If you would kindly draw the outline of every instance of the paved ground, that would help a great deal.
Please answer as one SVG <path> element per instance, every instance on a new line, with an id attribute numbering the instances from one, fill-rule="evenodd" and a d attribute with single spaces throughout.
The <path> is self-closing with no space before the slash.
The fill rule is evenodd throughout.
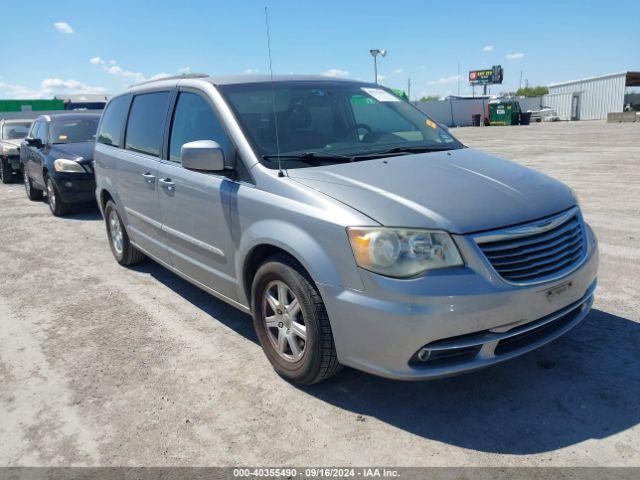
<path id="1" fill-rule="evenodd" d="M 580 195 L 586 217 L 598 233 L 602 255 L 601 280 L 594 311 L 581 325 L 562 339 L 518 360 L 475 374 L 428 383 L 392 382 L 349 370 L 328 383 L 300 390 L 282 381 L 272 371 L 256 342 L 248 317 L 206 295 L 152 262 L 131 271 L 120 267 L 112 259 L 98 212 L 88 207 L 65 219 L 52 218 L 45 203 L 28 202 L 20 185 L 0 185 L 0 465 L 267 465 L 640 465 L 640 137 L 640 124 L 581 123 L 455 130 L 463 142 L 539 169 L 569 183 Z"/>

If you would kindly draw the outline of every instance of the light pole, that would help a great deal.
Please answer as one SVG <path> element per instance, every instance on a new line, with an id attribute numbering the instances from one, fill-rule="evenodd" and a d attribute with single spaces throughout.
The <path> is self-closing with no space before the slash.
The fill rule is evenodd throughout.
<path id="1" fill-rule="evenodd" d="M 383 49 L 371 49 L 370 52 L 373 58 L 374 62 L 374 83 L 378 85 L 377 63 L 377 56 L 379 55 L 383 57 L 387 56 L 387 50 Z"/>

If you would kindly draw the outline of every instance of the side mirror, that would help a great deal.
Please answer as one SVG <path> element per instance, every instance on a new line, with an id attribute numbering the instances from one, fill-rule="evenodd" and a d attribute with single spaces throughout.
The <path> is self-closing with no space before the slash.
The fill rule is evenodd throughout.
<path id="1" fill-rule="evenodd" d="M 183 167 L 187 169 L 202 171 L 217 172 L 225 170 L 225 162 L 224 153 L 221 147 L 217 142 L 210 140 L 199 140 L 183 144 L 181 151 L 181 162 Z"/>
<path id="2" fill-rule="evenodd" d="M 28 145 L 37 148 L 41 148 L 44 146 L 40 138 L 35 138 L 27 137 L 25 140 Z"/>

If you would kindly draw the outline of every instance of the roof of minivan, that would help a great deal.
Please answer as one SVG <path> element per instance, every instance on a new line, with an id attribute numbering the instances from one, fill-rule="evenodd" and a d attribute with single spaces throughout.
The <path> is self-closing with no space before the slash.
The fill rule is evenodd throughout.
<path id="1" fill-rule="evenodd" d="M 267 75 L 237 75 L 235 76 L 211 76 L 200 79 L 210 82 L 215 85 L 243 84 L 254 83 L 262 83 L 272 81 L 271 76 Z M 336 82 L 349 82 L 368 83 L 356 80 L 318 75 L 273 75 L 273 82 L 298 81 L 313 81 Z"/>
<path id="2" fill-rule="evenodd" d="M 102 115 L 100 113 L 90 112 L 83 113 L 77 112 L 71 113 L 59 113 L 42 115 L 38 116 L 35 120 L 43 118 L 48 122 L 53 121 L 57 119 L 76 119 L 90 117 L 92 116 L 99 117 Z"/>

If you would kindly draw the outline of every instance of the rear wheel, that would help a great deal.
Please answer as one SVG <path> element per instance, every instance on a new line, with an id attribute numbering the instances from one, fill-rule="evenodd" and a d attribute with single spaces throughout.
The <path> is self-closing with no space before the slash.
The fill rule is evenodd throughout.
<path id="1" fill-rule="evenodd" d="M 278 374 L 292 382 L 300 384 L 313 384 L 331 377 L 342 368 L 337 359 L 336 351 L 328 316 L 317 288 L 306 271 L 295 261 L 285 255 L 277 255 L 267 260 L 257 271 L 252 284 L 252 305 L 255 330 L 267 357 Z"/>
<path id="2" fill-rule="evenodd" d="M 106 228 L 110 247 L 113 255 L 118 263 L 123 266 L 129 266 L 140 262 L 145 259 L 145 255 L 131 244 L 125 228 L 113 201 L 109 200 L 106 205 L 104 210 L 105 216 Z"/>
<path id="3" fill-rule="evenodd" d="M 47 194 L 48 203 L 51 211 L 53 215 L 59 217 L 68 214 L 71 208 L 71 205 L 61 200 L 60 196 L 58 194 L 57 188 L 55 184 L 51 178 L 47 176 L 46 180 Z"/>
<path id="4" fill-rule="evenodd" d="M 13 170 L 7 158 L 0 158 L 0 178 L 3 184 L 8 184 L 12 183 L 13 179 Z"/>
<path id="5" fill-rule="evenodd" d="M 23 177 L 25 189 L 28 199 L 34 201 L 41 200 L 43 197 L 43 191 L 34 187 L 32 181 L 29 177 L 27 172 L 23 170 Z"/>

